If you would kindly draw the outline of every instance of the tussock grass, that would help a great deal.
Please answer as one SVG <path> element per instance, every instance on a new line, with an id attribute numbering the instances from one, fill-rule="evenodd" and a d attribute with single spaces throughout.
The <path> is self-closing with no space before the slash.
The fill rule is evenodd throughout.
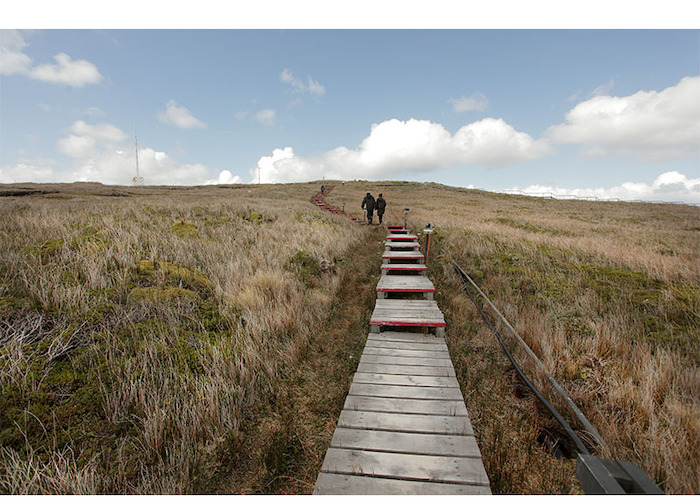
<path id="1" fill-rule="evenodd" d="M 13 186 L 36 194 L 0 200 L 0 492 L 20 494 L 93 493 L 308 493 L 318 471 L 359 352 L 378 267 L 354 264 L 383 248 L 366 229 L 309 204 L 319 184 L 177 188 L 130 188 L 95 185 Z M 494 493 L 580 493 L 572 461 L 552 458 L 544 444 L 561 437 L 558 428 L 521 385 L 438 249 L 446 248 L 483 288 L 608 441 L 612 456 L 635 461 L 670 494 L 699 492 L 700 447 L 699 320 L 700 300 L 699 209 L 686 206 L 544 200 L 449 188 L 435 184 L 338 182 L 327 202 L 361 218 L 360 202 L 365 192 L 383 193 L 388 203 L 385 224 L 402 223 L 407 206 L 409 227 L 419 235 L 425 222 L 435 224 L 429 274 L 438 287 L 437 299 L 448 321 L 448 342 Z M 542 378 L 512 344 L 531 377 Z M 562 412 L 566 407 L 548 394 Z"/>
<path id="2" fill-rule="evenodd" d="M 339 283 L 334 265 L 359 236 L 359 228 L 341 218 L 323 214 L 307 201 L 318 189 L 312 184 L 297 186 L 224 188 L 112 188 L 130 196 L 101 196 L 103 187 L 91 185 L 57 186 L 60 196 L 7 199 L 0 201 L 0 271 L 1 279 L 0 410 L 0 490 L 10 493 L 103 493 L 186 494 L 209 480 L 223 445 L 239 431 L 248 408 L 266 401 L 283 375 L 297 364 L 313 332 L 327 318 Z M 308 258 L 294 269 L 284 267 L 301 253 Z"/>

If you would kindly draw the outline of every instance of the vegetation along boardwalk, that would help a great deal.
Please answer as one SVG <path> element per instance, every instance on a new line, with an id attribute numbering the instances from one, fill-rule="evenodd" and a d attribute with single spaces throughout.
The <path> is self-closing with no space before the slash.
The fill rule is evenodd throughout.
<path id="1" fill-rule="evenodd" d="M 377 286 L 378 297 L 371 320 L 372 328 L 334 433 L 314 489 L 314 494 L 491 494 L 489 482 L 444 338 L 445 320 L 432 296 L 436 288 L 426 276 L 423 255 L 413 244 L 396 247 L 395 236 L 400 233 L 403 241 L 416 241 L 415 237 L 402 228 L 392 228 L 387 241 L 388 249 L 383 256 L 382 276 Z M 434 330 L 434 334 L 400 330 Z M 389 298 L 389 294 L 400 294 L 402 298 Z M 407 259 L 418 263 L 406 264 Z"/>

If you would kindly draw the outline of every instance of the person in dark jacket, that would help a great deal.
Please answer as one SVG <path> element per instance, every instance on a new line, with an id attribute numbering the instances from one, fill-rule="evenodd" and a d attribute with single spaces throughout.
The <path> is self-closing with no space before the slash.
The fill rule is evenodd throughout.
<path id="1" fill-rule="evenodd" d="M 376 200 L 376 204 L 375 205 L 380 226 L 382 223 L 383 215 L 385 211 L 386 207 L 386 202 L 381 192 Z"/>
<path id="2" fill-rule="evenodd" d="M 366 209 L 367 215 L 368 224 L 372 224 L 373 214 L 375 207 L 375 200 L 371 193 L 367 192 L 365 197 L 363 198 L 361 206 L 362 209 Z"/>

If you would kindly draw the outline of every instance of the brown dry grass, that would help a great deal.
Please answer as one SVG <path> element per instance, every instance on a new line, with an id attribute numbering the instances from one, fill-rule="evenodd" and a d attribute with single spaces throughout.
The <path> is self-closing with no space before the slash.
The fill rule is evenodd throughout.
<path id="1" fill-rule="evenodd" d="M 2 450 L 0 488 L 11 493 L 186 493 L 209 480 L 213 462 L 228 439 L 239 431 L 248 409 L 267 400 L 282 379 L 301 360 L 313 335 L 330 314 L 340 280 L 335 269 L 362 231 L 346 219 L 321 212 L 309 202 L 318 187 L 309 184 L 293 186 L 249 186 L 234 188 L 109 188 L 92 185 L 50 186 L 55 193 L 3 199 L 0 203 L 0 273 L 2 277 L 0 367 L 2 395 L 0 402 L 0 445 Z"/>
<path id="2" fill-rule="evenodd" d="M 91 184 L 8 187 L 40 191 L 32 195 L 0 200 L 0 491 L 12 493 L 308 493 L 317 473 L 366 332 L 379 263 L 371 264 L 375 233 L 317 209 L 309 202 L 320 183 L 272 186 L 115 188 Z M 448 342 L 495 493 L 579 493 L 572 462 L 553 459 L 536 440 L 546 433 L 559 436 L 556 427 L 521 386 L 445 260 L 434 251 L 445 247 L 479 283 L 605 437 L 615 457 L 636 461 L 670 493 L 698 493 L 700 398 L 698 324 L 700 269 L 698 242 L 700 211 L 696 207 L 541 200 L 411 183 L 337 183 L 327 201 L 361 217 L 360 203 L 365 191 L 382 192 L 389 203 L 385 223 L 403 223 L 403 207 L 410 207 L 409 226 L 418 234 L 426 221 L 436 224 L 430 274 L 438 288 L 437 298 L 448 320 Z"/>
<path id="3" fill-rule="evenodd" d="M 466 296 L 460 293 L 461 285 L 447 260 L 434 252 L 444 247 L 480 285 L 592 421 L 610 446 L 613 457 L 637 462 L 668 493 L 697 493 L 700 489 L 700 367 L 700 209 L 693 206 L 549 200 L 492 194 L 435 185 L 350 183 L 342 195 L 329 197 L 338 205 L 360 199 L 364 191 L 383 192 L 388 204 L 388 221 L 402 221 L 404 207 L 410 207 L 409 224 L 417 233 L 427 221 L 436 225 L 430 273 L 439 291 L 437 298 L 448 320 L 448 341 L 495 493 L 568 493 L 578 491 L 571 464 L 551 459 L 535 441 L 538 436 L 561 433 L 520 384 L 493 337 Z M 522 352 L 518 356 L 542 387 L 548 387 Z M 550 390 L 549 397 L 563 413 L 567 409 Z"/>

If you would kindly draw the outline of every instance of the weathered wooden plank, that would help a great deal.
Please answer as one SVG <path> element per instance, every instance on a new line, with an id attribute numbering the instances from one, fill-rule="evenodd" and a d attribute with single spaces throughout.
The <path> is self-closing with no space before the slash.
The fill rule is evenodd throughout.
<path id="1" fill-rule="evenodd" d="M 418 251 L 395 251 L 385 250 L 382 256 L 383 259 L 423 259 L 424 255 Z"/>
<path id="2" fill-rule="evenodd" d="M 360 411 L 375 411 L 389 413 L 419 414 L 428 415 L 468 416 L 467 410 L 464 401 L 424 400 L 363 396 L 348 395 L 344 404 L 344 409 Z"/>
<path id="3" fill-rule="evenodd" d="M 429 334 L 411 332 L 389 331 L 385 331 L 380 333 L 369 333 L 368 340 L 374 340 L 395 341 L 404 342 L 427 343 L 445 344 L 445 340 Z"/>
<path id="4" fill-rule="evenodd" d="M 385 247 L 393 250 L 400 249 L 416 249 L 420 248 L 420 244 L 416 241 L 401 241 L 387 240 L 385 243 Z"/>
<path id="5" fill-rule="evenodd" d="M 409 275 L 388 275 L 382 277 L 379 281 L 379 283 L 390 285 L 416 284 L 423 285 L 430 287 L 434 289 L 434 285 L 431 280 L 427 277 L 423 276 Z"/>
<path id="6" fill-rule="evenodd" d="M 443 351 L 412 350 L 396 349 L 382 348 L 366 347 L 363 354 L 387 356 L 394 356 L 408 358 L 427 358 L 450 359 L 449 352 Z"/>
<path id="7" fill-rule="evenodd" d="M 390 273 L 402 272 L 403 273 L 414 273 L 420 275 L 425 275 L 427 268 L 426 264 L 403 263 L 388 263 L 381 266 L 381 275 L 387 275 Z"/>
<path id="8" fill-rule="evenodd" d="M 436 300 L 410 299 L 375 299 L 375 309 L 404 310 L 421 310 L 425 309 L 430 310 L 435 310 L 440 311 Z"/>
<path id="9" fill-rule="evenodd" d="M 416 315 L 412 316 L 408 315 L 400 316 L 385 316 L 377 315 L 370 320 L 370 323 L 374 332 L 379 332 L 381 326 L 398 327 L 410 327 L 414 326 L 433 327 L 442 327 L 444 331 L 445 321 L 438 318 Z"/>
<path id="10" fill-rule="evenodd" d="M 438 326 L 443 327 L 446 325 L 443 314 L 439 309 L 436 302 L 431 300 L 410 300 L 388 299 L 377 299 L 374 311 L 370 320 L 370 325 L 393 326 Z"/>
<path id="11" fill-rule="evenodd" d="M 366 347 L 381 348 L 385 348 L 409 350 L 419 350 L 423 351 L 427 350 L 442 351 L 447 351 L 448 349 L 445 343 L 411 342 L 404 342 L 397 340 L 389 341 L 391 340 L 380 340 L 368 339 L 366 343 Z"/>
<path id="12" fill-rule="evenodd" d="M 415 481 L 380 478 L 369 476 L 364 476 L 323 473 L 319 474 L 313 494 L 318 495 L 344 495 L 348 494 L 355 495 L 490 495 L 492 490 L 487 486 Z"/>
<path id="13" fill-rule="evenodd" d="M 449 357 L 441 358 L 426 358 L 403 356 L 383 355 L 371 354 L 366 352 L 361 356 L 360 363 L 377 363 L 401 365 L 432 366 L 439 367 L 453 367 L 452 363 Z"/>
<path id="14" fill-rule="evenodd" d="M 336 448 L 355 449 L 375 451 L 383 451 L 418 455 L 451 456 L 472 457 L 477 458 L 481 456 L 476 440 L 473 436 L 429 434 L 423 434 L 352 429 L 346 428 L 338 428 L 333 437 L 331 446 Z"/>
<path id="15" fill-rule="evenodd" d="M 402 234 L 390 233 L 386 236 L 388 240 L 403 241 L 417 241 L 418 237 L 416 235 L 408 234 Z"/>
<path id="16" fill-rule="evenodd" d="M 395 263 L 385 263 L 381 265 L 381 270 L 386 271 L 423 271 L 427 270 L 427 265 L 420 263 L 406 263 L 399 262 Z"/>
<path id="17" fill-rule="evenodd" d="M 380 321 L 384 322 L 399 321 L 404 319 L 408 321 L 413 320 L 420 322 L 440 322 L 444 327 L 444 317 L 440 311 L 427 308 L 423 309 L 414 308 L 402 310 L 384 309 L 376 308 L 370 321 Z"/>
<path id="18" fill-rule="evenodd" d="M 434 293 L 436 291 L 435 286 L 430 279 L 425 276 L 419 275 L 410 276 L 404 275 L 382 275 L 376 286 L 376 291 L 393 292 L 430 292 Z"/>
<path id="19" fill-rule="evenodd" d="M 345 427 L 349 428 L 433 434 L 466 435 L 474 435 L 468 416 L 452 416 L 387 413 L 366 411 L 342 410 L 336 427 Z"/>
<path id="20" fill-rule="evenodd" d="M 463 397 L 459 388 L 425 387 L 417 387 L 391 386 L 375 384 L 364 384 L 353 382 L 349 391 L 349 395 L 379 397 L 413 399 L 438 400 L 459 401 L 463 401 Z"/>
<path id="21" fill-rule="evenodd" d="M 445 319 L 440 310 L 427 304 L 427 307 L 422 307 L 410 306 L 400 309 L 391 307 L 398 307 L 395 305 L 388 307 L 376 307 L 373 313 L 373 317 L 378 318 L 387 318 L 396 317 L 400 318 L 409 317 L 407 318 L 414 317 L 417 319 Z M 381 300 L 394 300 L 392 299 L 378 299 Z M 427 300 L 424 302 L 431 302 Z"/>
<path id="22" fill-rule="evenodd" d="M 482 462 L 479 458 L 465 457 L 441 457 L 357 450 L 351 450 L 336 448 L 330 448 L 327 453 L 322 468 L 322 472 L 362 475 L 398 479 L 404 478 L 414 480 L 445 482 L 488 486 L 489 484 Z"/>
<path id="23" fill-rule="evenodd" d="M 459 387 L 456 377 L 415 375 L 408 375 L 373 373 L 359 372 L 354 375 L 354 382 L 369 384 L 377 384 L 416 387 Z"/>
<path id="24" fill-rule="evenodd" d="M 431 376 L 452 377 L 456 376 L 453 367 L 443 366 L 426 366 L 406 365 L 386 364 L 366 363 L 360 362 L 357 369 L 358 373 L 376 373 L 402 375 L 418 375 Z"/>
<path id="25" fill-rule="evenodd" d="M 391 341 L 371 340 L 367 340 L 366 347 L 383 348 L 410 350 L 421 350 L 448 351 L 446 344 L 432 343 L 423 343 Z"/>

